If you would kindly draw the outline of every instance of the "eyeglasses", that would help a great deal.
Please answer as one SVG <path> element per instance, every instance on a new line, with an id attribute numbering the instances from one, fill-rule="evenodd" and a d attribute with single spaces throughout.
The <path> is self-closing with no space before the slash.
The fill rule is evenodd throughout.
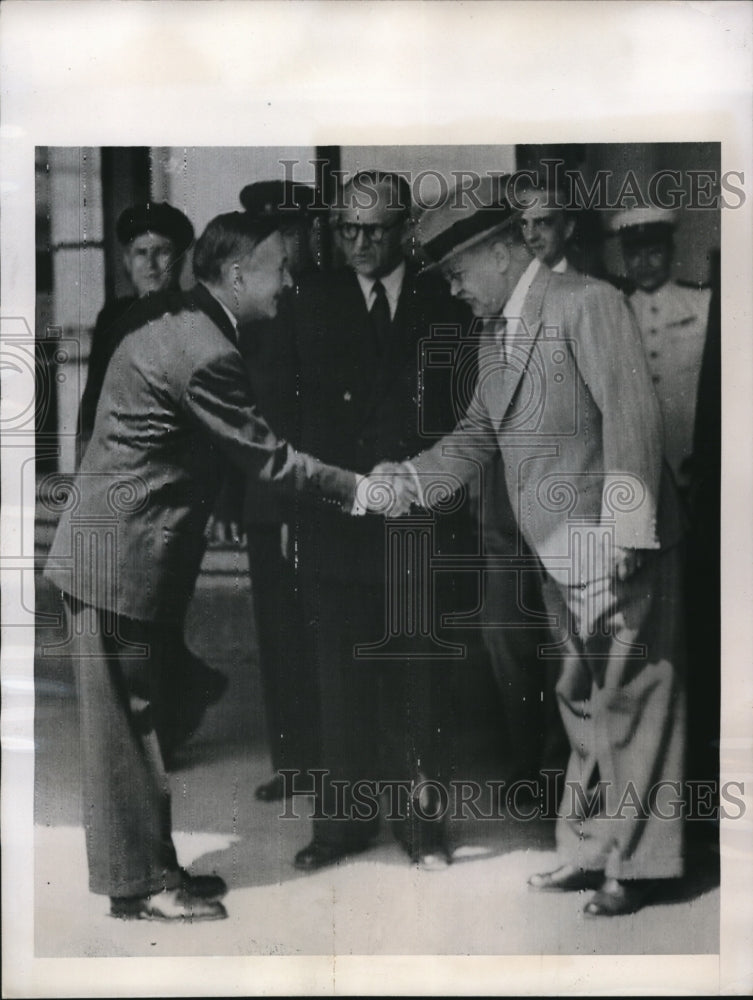
<path id="1" fill-rule="evenodd" d="M 404 220 L 402 218 L 390 224 L 371 224 L 337 223 L 334 227 L 347 242 L 354 242 L 360 233 L 372 243 L 381 243 L 388 231 L 401 224 Z"/>

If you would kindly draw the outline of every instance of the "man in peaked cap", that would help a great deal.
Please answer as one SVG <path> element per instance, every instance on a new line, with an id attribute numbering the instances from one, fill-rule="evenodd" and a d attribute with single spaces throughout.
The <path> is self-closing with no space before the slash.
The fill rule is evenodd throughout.
<path id="1" fill-rule="evenodd" d="M 720 320 L 718 299 L 712 308 L 712 288 L 684 284 L 672 278 L 677 214 L 657 207 L 623 210 L 611 219 L 611 231 L 618 234 L 627 275 L 635 287 L 629 299 L 640 326 L 645 352 L 664 420 L 665 453 L 690 516 L 689 553 L 686 575 L 690 664 L 699 666 L 688 674 L 689 728 L 695 735 L 688 754 L 689 777 L 712 783 L 718 779 L 719 699 L 719 642 L 712 639 L 719 614 L 719 589 L 711 585 L 718 573 L 718 518 L 705 518 L 701 526 L 695 515 L 695 498 L 712 484 L 719 488 L 718 461 L 707 448 L 696 448 L 699 418 L 713 427 L 719 420 L 719 373 L 717 368 L 715 385 L 707 379 L 706 394 L 716 405 L 702 407 L 703 412 L 697 414 L 704 356 L 711 327 L 718 333 Z M 698 551 L 704 551 L 715 567 L 699 569 Z M 701 426 L 701 442 L 706 430 Z"/>
<path id="2" fill-rule="evenodd" d="M 675 213 L 656 207 L 646 207 L 619 212 L 612 220 L 612 230 L 619 234 L 622 253 L 628 276 L 635 287 L 629 300 L 638 321 L 649 367 L 664 419 L 665 453 L 681 491 L 686 493 L 691 482 L 693 433 L 699 376 L 708 323 L 711 289 L 683 286 L 671 277 L 674 252 Z"/>
<path id="3" fill-rule="evenodd" d="M 489 180 L 477 192 L 482 207 L 452 198 L 422 219 L 421 238 L 427 252 L 441 268 L 455 297 L 467 302 L 491 334 L 471 405 L 452 433 L 393 473 L 398 510 L 435 495 L 438 482 L 452 490 L 498 452 L 503 460 L 508 493 L 521 533 L 537 560 L 553 632 L 551 643 L 540 654 L 562 658 L 556 695 L 572 749 L 557 823 L 558 869 L 530 877 L 530 887 L 545 891 L 597 890 L 584 909 L 591 916 L 619 915 L 639 909 L 657 880 L 680 876 L 683 867 L 682 816 L 677 809 L 660 818 L 652 796 L 662 781 L 681 783 L 684 745 L 684 695 L 680 619 L 679 514 L 671 477 L 663 474 L 660 415 L 634 319 L 622 296 L 607 284 L 571 274 L 558 275 L 529 257 L 500 180 L 496 191 Z M 638 806 L 623 805 L 626 796 Z"/>
<path id="4" fill-rule="evenodd" d="M 290 273 L 295 278 L 320 266 L 321 248 L 321 225 L 322 217 L 316 206 L 316 190 L 313 186 L 290 181 L 269 180 L 252 183 L 244 187 L 240 193 L 240 201 L 246 211 L 253 217 L 277 220 L 285 243 Z"/>
<path id="5" fill-rule="evenodd" d="M 97 407 L 108 367 L 128 317 L 136 312 L 137 304 L 147 296 L 178 288 L 182 259 L 194 240 L 194 226 L 180 210 L 165 202 L 146 202 L 130 206 L 121 213 L 116 224 L 116 234 L 123 248 L 123 265 L 136 294 L 109 301 L 99 313 L 93 331 L 86 383 L 80 406 L 80 455 L 84 454 L 93 432 Z M 163 699 L 164 713 L 157 726 L 167 767 L 172 767 L 175 752 L 199 726 L 207 708 L 221 697 L 227 686 L 227 676 L 202 661 L 185 644 L 182 625 L 174 630 L 172 656 L 166 658 L 167 666 L 163 676 L 167 696 Z"/>

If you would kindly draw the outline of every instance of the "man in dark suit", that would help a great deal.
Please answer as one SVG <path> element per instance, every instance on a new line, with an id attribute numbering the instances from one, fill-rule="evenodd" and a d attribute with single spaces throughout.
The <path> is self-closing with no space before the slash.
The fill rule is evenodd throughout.
<path id="1" fill-rule="evenodd" d="M 328 460 L 365 473 L 385 454 L 398 460 L 426 441 L 421 425 L 443 429 L 453 425 L 456 413 L 449 385 L 429 385 L 419 359 L 419 346 L 437 324 L 465 332 L 470 315 L 450 299 L 440 283 L 420 280 L 406 260 L 410 202 L 407 186 L 391 174 L 359 173 L 341 190 L 342 199 L 332 216 L 334 234 L 347 267 L 302 281 L 294 304 L 301 448 L 319 448 Z M 358 654 L 357 647 L 379 642 L 387 633 L 385 524 L 374 517 L 355 518 L 344 523 L 323 510 L 302 519 L 298 549 L 299 571 L 311 653 L 317 671 L 321 709 L 319 766 L 325 771 L 311 843 L 296 855 L 295 866 L 309 872 L 369 846 L 380 822 L 376 804 L 360 809 L 353 800 L 357 783 L 387 779 L 417 786 L 424 778 L 435 777 L 440 765 L 432 740 L 439 724 L 431 702 L 452 666 L 430 642 L 415 646 L 416 661 L 407 654 L 387 659 Z M 412 860 L 426 868 L 446 866 L 449 856 L 441 823 L 429 821 L 432 804 L 394 801 L 397 834 Z M 437 545 L 445 551 L 468 544 L 470 521 L 467 510 L 437 521 Z M 444 611 L 461 611 L 462 598 L 451 589 L 437 598 Z"/>
<path id="2" fill-rule="evenodd" d="M 183 620 L 204 552 L 204 532 L 226 457 L 250 473 L 275 483 L 283 491 L 298 493 L 349 511 L 353 506 L 355 476 L 300 453 L 274 435 L 256 407 L 236 343 L 236 322 L 274 316 L 282 290 L 290 283 L 282 240 L 273 223 L 255 221 L 238 212 L 212 220 L 195 246 L 194 268 L 199 284 L 191 291 L 147 298 L 119 338 L 106 372 L 92 438 L 61 514 L 45 575 L 63 590 L 76 654 L 81 710 L 85 822 L 91 891 L 110 896 L 112 915 L 125 918 L 213 920 L 226 914 L 218 898 L 226 889 L 218 876 L 191 877 L 179 867 L 172 841 L 168 784 L 154 727 L 161 692 L 160 675 L 172 629 Z"/>
<path id="3" fill-rule="evenodd" d="M 183 258 L 194 239 L 194 229 L 189 219 L 180 211 L 166 202 L 149 202 L 130 206 L 121 213 L 116 224 L 116 232 L 123 249 L 123 267 L 136 293 L 106 303 L 98 315 L 93 332 L 86 381 L 79 412 L 79 456 L 83 455 L 92 435 L 97 407 L 108 366 L 124 326 L 139 302 L 147 296 L 172 289 L 178 289 Z M 198 727 L 208 707 L 221 697 L 227 686 L 227 677 L 201 660 L 186 644 L 184 637 L 184 623 L 175 626 L 163 673 L 164 694 L 157 730 L 165 763 L 168 768 L 173 767 L 175 751 Z"/>
<path id="4" fill-rule="evenodd" d="M 685 732 L 684 655 L 681 622 L 681 525 L 678 500 L 668 467 L 663 463 L 661 420 L 635 321 L 622 296 L 606 283 L 573 275 L 557 275 L 527 254 L 501 178 L 483 183 L 477 193 L 482 209 L 455 198 L 425 217 L 422 235 L 428 255 L 440 264 L 452 292 L 485 319 L 490 334 L 471 407 L 452 433 L 408 464 L 394 482 L 403 508 L 412 497 L 429 503 L 430 488 L 445 476 L 461 483 L 499 452 L 508 493 L 522 535 L 541 566 L 546 605 L 554 634 L 543 655 L 562 658 L 557 696 L 571 751 L 557 827 L 560 868 L 530 877 L 531 888 L 548 891 L 597 889 L 584 911 L 590 916 L 617 915 L 638 910 L 657 881 L 680 876 L 683 866 L 683 816 L 676 806 L 683 775 Z M 675 809 L 655 795 L 669 786 Z"/>

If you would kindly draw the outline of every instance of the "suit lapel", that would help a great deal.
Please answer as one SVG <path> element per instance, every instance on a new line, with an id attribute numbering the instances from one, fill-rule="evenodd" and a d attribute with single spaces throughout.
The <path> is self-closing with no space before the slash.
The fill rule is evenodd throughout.
<path id="1" fill-rule="evenodd" d="M 220 304 L 202 283 L 197 283 L 191 291 L 191 296 L 196 305 L 219 329 L 222 334 L 236 347 L 238 340 L 235 327 Z"/>
<path id="2" fill-rule="evenodd" d="M 514 324 L 514 331 L 506 345 L 507 362 L 501 382 L 499 395 L 493 402 L 494 413 L 505 418 L 521 379 L 530 364 L 531 355 L 540 331 L 542 323 L 541 315 L 542 305 L 551 274 L 548 268 L 540 267 L 525 297 L 519 323 Z"/>

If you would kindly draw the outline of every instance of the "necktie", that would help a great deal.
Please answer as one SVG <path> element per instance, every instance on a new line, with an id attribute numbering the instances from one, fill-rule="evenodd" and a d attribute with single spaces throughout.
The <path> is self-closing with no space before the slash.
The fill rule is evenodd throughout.
<path id="1" fill-rule="evenodd" d="M 377 280 L 373 285 L 374 301 L 370 310 L 370 316 L 376 349 L 378 354 L 382 354 L 386 348 L 391 330 L 391 318 L 389 305 L 385 289 L 381 281 Z"/>
<path id="2" fill-rule="evenodd" d="M 491 323 L 491 328 L 493 331 L 495 343 L 499 351 L 503 362 L 507 363 L 508 358 L 507 345 L 507 319 L 503 316 L 495 318 Z"/>

